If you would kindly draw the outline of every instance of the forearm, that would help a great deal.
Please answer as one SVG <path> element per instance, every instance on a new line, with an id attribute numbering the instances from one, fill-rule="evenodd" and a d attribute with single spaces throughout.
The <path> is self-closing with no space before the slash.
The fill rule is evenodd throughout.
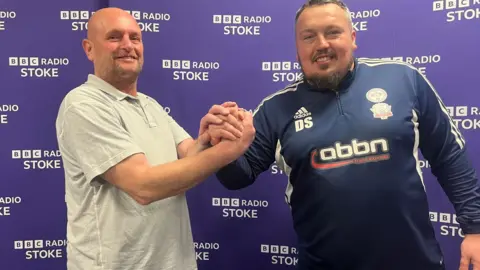
<path id="1" fill-rule="evenodd" d="M 231 162 L 234 158 L 229 158 L 225 151 L 217 147 L 213 147 L 195 155 L 188 156 L 184 158 L 168 163 L 150 167 L 141 172 L 139 176 L 139 185 L 137 188 L 137 199 L 140 203 L 145 204 L 177 195 L 185 192 L 212 175 L 220 168 Z"/>
<path id="2" fill-rule="evenodd" d="M 241 157 L 229 164 L 219 170 L 216 175 L 222 185 L 231 190 L 235 190 L 244 188 L 250 185 L 255 181 L 255 177 L 251 167 L 248 162 L 245 156 L 241 156 Z"/>
<path id="3" fill-rule="evenodd" d="M 211 145 L 204 145 L 199 142 L 197 138 L 196 140 L 193 141 L 188 148 L 186 153 L 186 157 L 192 156 L 197 154 L 211 147 Z"/>

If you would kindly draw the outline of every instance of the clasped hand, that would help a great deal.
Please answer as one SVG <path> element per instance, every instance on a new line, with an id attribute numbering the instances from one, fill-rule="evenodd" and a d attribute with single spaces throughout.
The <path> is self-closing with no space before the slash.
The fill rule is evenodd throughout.
<path id="1" fill-rule="evenodd" d="M 255 130 L 253 126 L 253 117 L 251 113 L 239 108 L 235 102 L 226 102 L 220 105 L 213 105 L 205 116 L 201 119 L 198 139 L 199 143 L 206 147 L 216 145 L 221 142 L 225 144 L 228 144 L 232 151 L 236 151 L 240 155 L 248 149 L 254 138 L 255 134 Z"/>

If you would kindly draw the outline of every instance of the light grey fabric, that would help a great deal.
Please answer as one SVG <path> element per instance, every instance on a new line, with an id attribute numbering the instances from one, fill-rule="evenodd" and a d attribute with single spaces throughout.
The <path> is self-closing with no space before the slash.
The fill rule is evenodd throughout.
<path id="1" fill-rule="evenodd" d="M 197 269 L 189 216 L 185 194 L 158 201 L 146 206 L 140 205 L 122 191 L 99 177 L 104 172 L 119 162 L 135 153 L 144 153 L 152 166 L 177 160 L 176 146 L 185 139 L 190 138 L 189 134 L 172 119 L 154 99 L 139 93 L 137 97 L 130 96 L 117 90 L 112 86 L 94 75 L 90 75 L 86 82 L 68 93 L 61 104 L 56 123 L 58 143 L 62 156 L 65 173 L 65 198 L 68 213 L 67 238 L 67 270 L 184 270 Z"/>

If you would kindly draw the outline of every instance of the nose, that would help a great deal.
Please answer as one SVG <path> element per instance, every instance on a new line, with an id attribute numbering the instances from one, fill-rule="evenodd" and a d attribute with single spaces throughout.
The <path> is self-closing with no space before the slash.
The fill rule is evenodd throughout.
<path id="1" fill-rule="evenodd" d="M 129 50 L 133 48 L 133 42 L 131 41 L 129 36 L 127 35 L 125 35 L 122 40 L 121 45 L 120 43 L 121 47 L 121 48 L 128 49 L 129 49 Z"/>
<path id="2" fill-rule="evenodd" d="M 316 49 L 319 51 L 327 49 L 331 46 L 330 45 L 327 39 L 322 35 L 318 35 L 317 39 L 316 40 Z"/>

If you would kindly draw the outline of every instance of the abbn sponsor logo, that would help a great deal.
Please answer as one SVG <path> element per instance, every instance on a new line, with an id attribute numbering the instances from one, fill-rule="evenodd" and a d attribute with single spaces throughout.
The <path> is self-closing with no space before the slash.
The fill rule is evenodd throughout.
<path id="1" fill-rule="evenodd" d="M 24 250 L 26 260 L 51 259 L 55 259 L 64 258 L 65 248 L 67 244 L 67 240 L 15 240 L 14 243 L 14 250 Z"/>
<path id="2" fill-rule="evenodd" d="M 0 197 L 0 218 L 7 216 L 11 216 L 12 215 L 12 211 L 11 209 L 13 205 L 17 205 L 21 203 L 22 202 L 22 198 L 18 196 L 14 197 Z"/>
<path id="3" fill-rule="evenodd" d="M 64 67 L 69 65 L 69 58 L 52 58 L 30 57 L 9 57 L 9 66 L 14 67 L 19 67 L 21 77 L 26 77 L 49 78 L 55 78 L 59 77 L 59 67 Z"/>
<path id="4" fill-rule="evenodd" d="M 206 261 L 210 260 L 210 253 L 220 249 L 220 245 L 218 243 L 198 242 L 194 242 L 194 246 L 196 253 L 196 260 L 199 261 Z"/>
<path id="5" fill-rule="evenodd" d="M 252 219 L 258 219 L 258 210 L 263 208 L 267 208 L 269 204 L 267 200 L 250 200 L 235 198 L 212 198 L 212 205 L 216 207 L 222 207 L 222 216 L 226 218 Z"/>
<path id="6" fill-rule="evenodd" d="M 438 0 L 433 2 L 433 11 L 435 12 L 442 11 L 446 11 L 445 15 L 447 22 L 463 21 L 467 20 L 480 19 L 480 0 Z"/>
<path id="7" fill-rule="evenodd" d="M 261 35 L 261 25 L 271 23 L 272 19 L 270 16 L 257 16 L 235 15 L 213 15 L 213 24 L 224 24 L 223 31 L 224 35 L 255 36 Z"/>
<path id="8" fill-rule="evenodd" d="M 189 60 L 171 60 L 163 59 L 162 64 L 162 68 L 167 69 L 172 69 L 173 80 L 199 81 L 209 81 L 210 79 L 209 75 L 211 71 L 220 69 L 220 65 L 219 62 L 201 62 Z"/>
<path id="9" fill-rule="evenodd" d="M 443 236 L 450 236 L 457 237 L 459 236 L 463 238 L 464 236 L 462 229 L 459 226 L 459 224 L 456 219 L 458 217 L 454 214 L 448 213 L 435 212 L 431 211 L 429 213 L 431 222 L 440 224 L 440 234 Z"/>
<path id="10" fill-rule="evenodd" d="M 371 162 L 378 162 L 390 159 L 388 140 L 383 138 L 378 138 L 371 140 L 362 140 L 352 139 L 351 142 L 344 143 L 340 142 L 336 142 L 333 146 L 319 149 L 314 149 L 311 153 L 311 166 L 316 169 L 325 170 L 333 169 L 345 166 L 363 164 Z"/>
<path id="11" fill-rule="evenodd" d="M 16 12 L 14 11 L 8 11 L 0 10 L 0 31 L 3 31 L 7 29 L 7 28 L 6 24 L 7 20 L 15 19 L 17 16 Z"/>
<path id="12" fill-rule="evenodd" d="M 416 67 L 422 74 L 426 75 L 426 65 L 429 64 L 436 64 L 440 62 L 441 60 L 441 56 L 437 54 L 433 55 L 413 56 L 405 56 L 387 57 L 380 58 L 383 60 L 390 60 L 404 62 Z"/>
<path id="13" fill-rule="evenodd" d="M 7 117 L 11 114 L 19 111 L 19 106 L 14 104 L 0 104 L 0 125 L 3 124 L 8 124 L 9 122 L 9 118 Z"/>
<path id="14" fill-rule="evenodd" d="M 283 245 L 275 245 L 261 244 L 261 253 L 267 254 L 271 255 L 271 263 L 274 265 L 281 265 L 296 266 L 298 263 L 298 257 L 297 259 L 298 252 L 296 248 Z"/>
<path id="15" fill-rule="evenodd" d="M 474 129 L 472 130 L 480 129 L 480 120 L 478 117 L 480 114 L 480 108 L 473 106 L 447 106 L 447 110 L 449 114 L 453 119 L 453 121 L 458 128 L 465 130 L 469 130 Z"/>
<path id="16" fill-rule="evenodd" d="M 352 20 L 352 25 L 354 30 L 358 32 L 361 31 L 368 31 L 368 23 L 370 19 L 377 18 L 381 15 L 381 11 L 379 9 L 375 9 L 373 10 L 369 10 L 357 11 L 355 12 L 351 11 L 350 13 Z"/>
<path id="17" fill-rule="evenodd" d="M 293 82 L 299 80 L 302 76 L 301 67 L 298 62 L 284 61 L 275 61 L 271 62 L 262 62 L 262 71 L 272 72 L 272 82 Z"/>
<path id="18" fill-rule="evenodd" d="M 58 169 L 62 169 L 61 162 L 61 155 L 59 150 L 44 150 L 36 149 L 34 150 L 12 150 L 12 159 L 16 160 L 18 159 L 23 160 L 23 168 L 26 170 L 35 170 Z"/>

